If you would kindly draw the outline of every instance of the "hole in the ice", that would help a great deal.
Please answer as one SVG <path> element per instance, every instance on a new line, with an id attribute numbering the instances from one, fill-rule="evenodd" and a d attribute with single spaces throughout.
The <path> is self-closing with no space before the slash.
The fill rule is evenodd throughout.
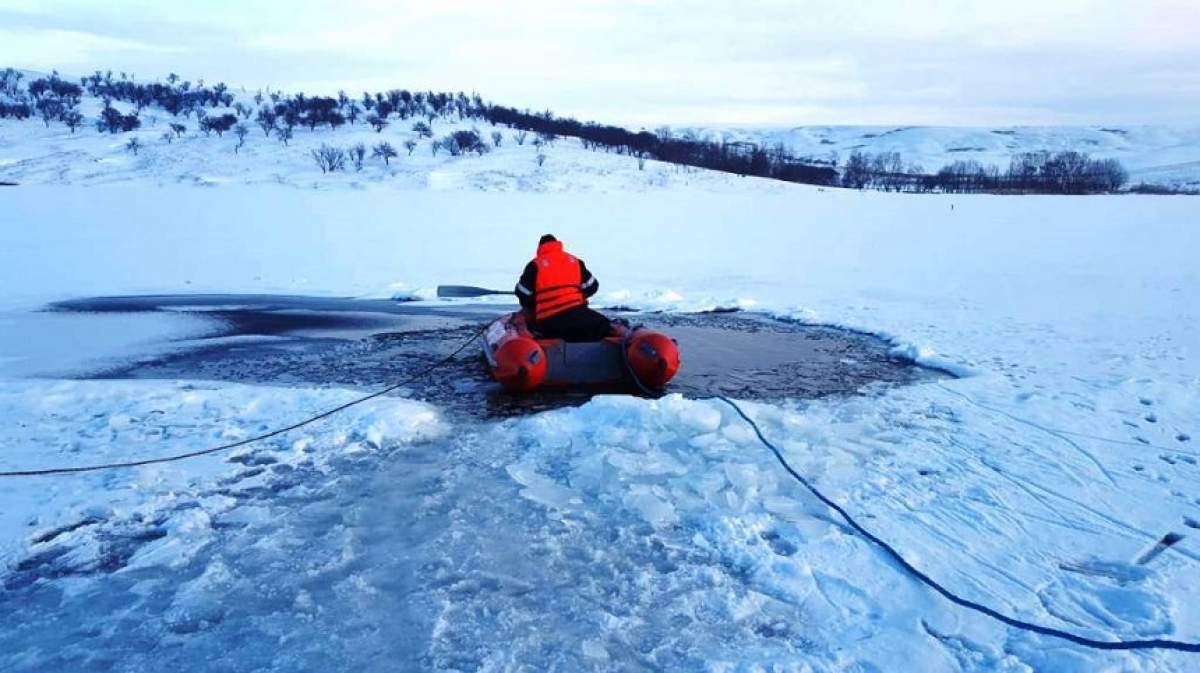
<path id="1" fill-rule="evenodd" d="M 183 295 L 81 299 L 52 305 L 49 310 L 76 314 L 85 322 L 89 312 L 157 312 L 166 320 L 185 312 L 214 318 L 220 326 L 204 338 L 193 340 L 168 353 L 135 360 L 83 376 L 113 378 L 203 379 L 281 385 L 380 388 L 432 363 L 474 333 L 483 324 L 510 308 L 492 305 L 422 306 L 392 301 L 257 295 Z M 832 327 L 777 320 L 764 315 L 722 308 L 701 314 L 635 313 L 631 320 L 664 331 L 680 342 L 683 366 L 668 390 L 692 397 L 724 395 L 750 399 L 776 400 L 856 394 L 866 390 L 950 377 L 948 373 L 922 366 L 895 351 L 893 344 L 874 335 Z M 492 380 L 477 349 L 409 387 L 408 394 L 457 412 L 487 416 L 508 416 L 585 403 L 595 391 L 547 391 L 524 395 L 505 395 Z M 267 464 L 272 460 L 257 452 L 237 458 L 247 464 Z M 271 337 L 235 341 L 226 337 Z"/>

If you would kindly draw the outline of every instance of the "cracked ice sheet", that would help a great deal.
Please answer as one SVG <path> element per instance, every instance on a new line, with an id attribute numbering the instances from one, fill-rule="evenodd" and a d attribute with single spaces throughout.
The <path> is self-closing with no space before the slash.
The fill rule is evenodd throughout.
<path id="1" fill-rule="evenodd" d="M 634 530 L 664 547 L 663 559 L 641 560 L 638 595 L 612 596 L 612 586 L 591 594 L 586 583 L 560 594 L 607 606 L 612 624 L 583 646 L 588 653 L 639 650 L 628 638 L 648 623 L 651 633 L 670 622 L 694 634 L 685 655 L 678 652 L 678 636 L 647 640 L 634 660 L 657 667 L 741 667 L 746 662 L 806 662 L 818 670 L 890 670 L 896 661 L 912 662 L 907 670 L 1189 670 L 1192 654 L 1106 654 L 1014 630 L 954 606 L 917 584 L 788 477 L 742 421 L 720 402 L 669 397 L 652 402 L 605 396 L 579 409 L 554 411 L 517 423 L 511 433 L 524 439 L 519 465 L 522 484 L 537 484 L 538 493 L 571 492 L 570 504 L 522 490 L 554 520 L 600 517 L 618 530 Z M 1001 416 L 953 409 L 959 395 L 933 384 L 864 398 L 786 407 L 747 405 L 794 466 L 922 569 L 969 599 L 985 603 L 1011 615 L 1099 639 L 1170 637 L 1196 639 L 1198 558 L 1192 548 L 1177 548 L 1146 567 L 1131 560 L 1158 538 L 1164 521 L 1176 521 L 1196 503 L 1160 493 L 1164 487 L 1196 493 L 1200 475 L 1190 462 L 1164 482 L 1120 464 L 1126 447 L 1084 444 L 1076 450 L 1059 435 Z M 587 568 L 572 568 L 572 549 L 551 545 L 555 557 L 546 561 L 564 576 L 587 577 Z M 594 562 L 624 565 L 632 553 L 613 550 Z M 645 454 L 646 461 L 629 460 L 631 452 Z"/>
<path id="2" fill-rule="evenodd" d="M 211 536 L 211 526 L 199 518 L 226 512 L 236 503 L 229 492 L 280 487 L 274 483 L 298 471 L 328 472 L 335 460 L 378 452 L 439 436 L 446 429 L 437 410 L 418 402 L 383 397 L 355 407 L 336 418 L 251 445 L 185 461 L 80 474 L 6 478 L 0 496 L 0 565 L 10 570 L 7 580 L 21 582 L 20 561 L 105 534 L 110 528 L 137 529 L 131 537 L 146 544 L 104 555 L 104 549 L 56 568 L 69 575 L 89 575 L 108 564 L 181 563 Z M 0 417 L 17 420 L 0 428 L 0 471 L 34 469 L 129 461 L 187 452 L 236 441 L 304 418 L 362 395 L 352 390 L 278 388 L 195 382 L 131 381 L 31 381 L 0 381 Z"/>
<path id="3" fill-rule="evenodd" d="M 444 432 L 410 402 L 312 433 L 303 446 L 330 446 L 326 462 L 288 474 L 250 475 L 290 448 L 272 445 L 233 467 L 232 480 L 195 494 L 185 488 L 139 516 L 62 533 L 73 555 L 52 566 L 80 571 L 54 581 L 57 608 L 17 605 L 5 659 L 22 671 L 57 661 L 74 670 L 133 670 L 164 660 L 206 671 L 242 666 L 284 671 L 301 663 L 327 670 L 357 670 L 385 660 L 401 668 L 585 670 L 594 666 L 675 670 L 892 670 L 899 660 L 910 670 L 1189 670 L 1182 655 L 1100 654 L 1019 633 L 948 605 L 907 577 L 787 478 L 742 420 L 721 403 L 669 397 L 656 401 L 604 396 L 583 407 Z M 1052 526 L 1026 491 L 972 464 L 973 453 L 936 439 L 961 431 L 936 385 L 794 407 L 746 406 L 796 466 L 927 571 L 959 591 L 1026 617 L 1102 637 L 1183 628 L 1191 609 L 1190 563 L 1171 553 L 1149 568 L 1132 568 L 1119 548 L 1108 554 L 1114 521 L 1080 514 L 1080 527 Z M 226 399 L 254 419 L 261 412 L 247 392 L 280 401 L 288 391 L 232 388 Z M 1130 527 L 1139 524 L 1135 483 L 1117 511 Z M 115 555 L 129 564 L 101 581 L 85 573 Z M 372 460 L 371 436 L 404 449 L 385 461 Z M 126 395 L 155 398 L 155 387 L 137 382 Z M 61 627 L 65 641 L 46 640 L 46 619 Z M 977 418 L 974 432 L 1011 430 Z M 260 642 L 287 644 L 281 659 Z M 113 541 L 143 540 L 130 554 Z M 62 649 L 49 659 L 36 642 Z M 138 419 L 136 404 L 113 404 Z M 212 404 L 225 387 L 204 393 Z M 64 389 L 93 406 L 98 400 Z M 168 385 L 157 399 L 174 398 Z"/>

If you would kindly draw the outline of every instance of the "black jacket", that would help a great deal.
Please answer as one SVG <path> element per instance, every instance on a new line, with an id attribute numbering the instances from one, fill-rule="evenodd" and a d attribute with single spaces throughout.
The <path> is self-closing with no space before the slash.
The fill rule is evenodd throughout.
<path id="1" fill-rule="evenodd" d="M 523 309 L 532 313 L 535 307 L 535 290 L 537 286 L 537 280 L 538 268 L 535 261 L 530 261 L 526 266 L 515 289 L 516 294 Z M 598 290 L 598 281 L 588 269 L 582 259 L 578 259 L 580 267 L 580 276 L 581 280 L 580 289 L 585 297 L 592 297 Z"/>

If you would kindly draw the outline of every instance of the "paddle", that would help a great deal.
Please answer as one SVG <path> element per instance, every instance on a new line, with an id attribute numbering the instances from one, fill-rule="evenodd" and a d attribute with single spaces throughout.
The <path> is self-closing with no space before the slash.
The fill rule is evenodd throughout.
<path id="1" fill-rule="evenodd" d="M 494 295 L 514 295 L 514 291 L 501 291 L 471 286 L 449 285 L 437 286 L 437 296 L 440 298 L 467 298 Z"/>

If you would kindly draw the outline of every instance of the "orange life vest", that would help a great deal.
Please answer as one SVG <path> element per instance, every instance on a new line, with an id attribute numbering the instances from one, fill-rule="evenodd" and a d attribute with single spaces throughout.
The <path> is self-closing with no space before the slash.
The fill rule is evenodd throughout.
<path id="1" fill-rule="evenodd" d="M 582 274 L 579 260 L 563 250 L 561 241 L 549 241 L 538 246 L 537 255 L 534 261 L 537 267 L 536 287 L 534 288 L 535 308 L 535 320 L 542 320 L 572 308 L 587 305 L 587 300 L 581 291 Z"/>

